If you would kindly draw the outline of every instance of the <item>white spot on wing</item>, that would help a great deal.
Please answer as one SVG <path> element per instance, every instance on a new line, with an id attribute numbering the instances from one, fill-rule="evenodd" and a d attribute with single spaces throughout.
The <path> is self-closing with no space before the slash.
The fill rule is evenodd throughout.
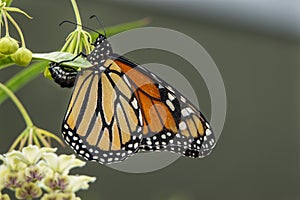
<path id="1" fill-rule="evenodd" d="M 175 93 L 175 92 L 171 86 L 167 86 L 165 87 L 173 93 Z"/>
<path id="2" fill-rule="evenodd" d="M 143 124 L 143 119 L 142 116 L 143 118 L 141 111 L 141 109 L 139 109 L 139 118 L 140 124 Z"/>
<path id="3" fill-rule="evenodd" d="M 189 115 L 190 114 L 186 108 L 185 108 L 181 110 L 181 113 L 183 117 L 185 117 Z"/>
<path id="4" fill-rule="evenodd" d="M 187 127 L 185 122 L 183 121 L 179 123 L 179 126 L 180 130 L 185 130 Z"/>
<path id="5" fill-rule="evenodd" d="M 186 99 L 182 96 L 180 98 L 183 103 L 186 103 Z"/>
<path id="6" fill-rule="evenodd" d="M 212 134 L 211 130 L 210 129 L 206 129 L 206 135 L 208 136 Z"/>
<path id="7" fill-rule="evenodd" d="M 207 122 L 206 124 L 207 128 L 210 128 L 210 126 Z"/>
<path id="8" fill-rule="evenodd" d="M 173 95 L 170 93 L 168 93 L 168 97 L 172 102 L 175 98 L 174 95 Z"/>
<path id="9" fill-rule="evenodd" d="M 135 97 L 131 103 L 134 108 L 134 109 L 138 109 L 137 99 L 136 101 Z"/>
<path id="10" fill-rule="evenodd" d="M 174 105 L 173 104 L 170 100 L 166 100 L 166 103 L 171 110 L 174 111 L 175 109 Z"/>
<path id="11" fill-rule="evenodd" d="M 194 111 L 189 107 L 186 108 L 189 113 L 194 113 Z"/>

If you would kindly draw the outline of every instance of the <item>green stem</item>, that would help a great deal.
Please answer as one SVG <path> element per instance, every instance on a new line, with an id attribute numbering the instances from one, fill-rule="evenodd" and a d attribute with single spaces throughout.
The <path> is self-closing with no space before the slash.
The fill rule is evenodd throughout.
<path id="1" fill-rule="evenodd" d="M 48 64 L 48 61 L 45 61 L 41 62 L 35 63 L 28 67 L 27 67 L 23 70 L 15 75 L 5 83 L 6 87 L 8 87 L 11 91 L 15 92 L 29 82 L 39 75 L 45 68 Z M 7 96 L 4 91 L 0 91 L 0 105 L 7 97 Z"/>
<path id="2" fill-rule="evenodd" d="M 77 35 L 77 31 L 75 31 L 74 30 L 72 39 L 69 45 L 66 50 L 67 52 L 75 54 L 77 53 L 74 51 L 76 47 L 77 41 L 76 37 Z"/>
<path id="3" fill-rule="evenodd" d="M 17 107 L 21 113 L 24 119 L 27 126 L 28 127 L 32 127 L 33 125 L 33 123 L 30 118 L 27 112 L 22 104 L 19 100 L 13 93 L 12 91 L 7 88 L 4 84 L 0 83 L 0 87 L 11 99 Z"/>
<path id="4" fill-rule="evenodd" d="M 81 36 L 82 28 L 82 23 L 78 7 L 76 1 L 77 0 L 71 0 L 71 1 L 75 15 L 77 26 L 77 33 L 76 44 L 74 54 L 78 54 L 80 51 Z"/>
<path id="5" fill-rule="evenodd" d="M 38 134 L 40 141 L 42 137 L 43 139 L 43 135 L 45 136 L 53 139 L 60 143 L 62 146 L 66 146 L 64 144 L 60 139 L 60 138 L 53 134 L 45 130 L 38 128 L 37 127 L 37 132 L 41 133 L 39 134 Z"/>
<path id="6" fill-rule="evenodd" d="M 2 9 L 2 13 L 4 21 L 6 32 L 6 36 L 9 36 L 9 30 L 7 18 L 7 12 L 6 11 Z"/>
<path id="7" fill-rule="evenodd" d="M 39 135 L 39 138 L 42 144 L 46 147 L 50 147 L 51 146 L 47 141 L 42 135 Z"/>
<path id="8" fill-rule="evenodd" d="M 81 19 L 78 7 L 76 1 L 77 0 L 71 0 L 71 1 L 75 15 L 77 24 L 80 25 L 82 25 Z M 77 29 L 81 30 L 82 28 L 81 26 L 77 26 Z"/>
<path id="9" fill-rule="evenodd" d="M 77 54 L 81 51 L 79 51 L 80 41 L 80 37 L 81 31 L 78 31 L 77 34 L 76 44 L 74 54 L 78 55 Z"/>
<path id="10" fill-rule="evenodd" d="M 24 147 L 29 136 L 27 133 L 23 136 L 25 137 L 22 137 L 20 142 L 19 145 L 19 150 L 23 149 L 23 147 Z"/>
<path id="11" fill-rule="evenodd" d="M 32 140 L 33 140 L 34 129 L 32 128 L 30 129 L 29 130 L 29 137 L 27 143 L 28 145 L 32 145 L 33 144 Z"/>
<path id="12" fill-rule="evenodd" d="M 41 146 L 39 141 L 38 138 L 37 134 L 35 134 L 34 133 L 33 138 L 35 145 L 37 145 L 40 149 Z"/>
<path id="13" fill-rule="evenodd" d="M 63 52 L 67 51 L 68 47 L 72 41 L 72 40 L 74 36 L 73 35 L 75 34 L 72 34 L 68 35 L 68 36 L 64 45 L 61 49 L 60 51 Z"/>
<path id="14" fill-rule="evenodd" d="M 11 151 L 16 148 L 19 143 L 23 140 L 27 133 L 28 129 L 27 127 L 17 138 L 11 146 L 9 150 L 10 151 Z"/>
<path id="15" fill-rule="evenodd" d="M 5 13 L 7 17 L 15 27 L 17 30 L 19 34 L 21 39 L 22 47 L 24 47 L 25 49 L 26 45 L 25 47 L 25 42 L 23 34 L 20 28 L 16 22 L 10 15 L 11 14 L 8 14 L 5 10 Z"/>
<path id="16" fill-rule="evenodd" d="M 93 46 L 89 43 L 89 39 L 90 41 L 92 40 L 91 35 L 87 32 L 83 32 L 83 39 L 84 47 L 85 49 L 87 54 L 90 54 L 91 52 L 91 46 Z"/>
<path id="17" fill-rule="evenodd" d="M 2 17 L 3 13 L 2 15 L 3 11 L 3 10 L 1 7 L 0 12 L 0 37 L 2 34 Z M 0 2 L 0 6 L 2 3 L 3 2 Z"/>

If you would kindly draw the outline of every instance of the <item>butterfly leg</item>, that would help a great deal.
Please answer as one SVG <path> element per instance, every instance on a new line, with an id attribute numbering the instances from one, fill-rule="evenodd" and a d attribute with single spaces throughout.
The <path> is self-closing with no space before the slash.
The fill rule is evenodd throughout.
<path id="1" fill-rule="evenodd" d="M 86 57 L 88 56 L 84 53 L 82 52 L 81 52 L 73 58 L 72 59 L 60 61 L 61 62 L 57 63 L 61 65 L 62 63 L 69 62 L 76 60 L 77 58 L 81 56 Z"/>

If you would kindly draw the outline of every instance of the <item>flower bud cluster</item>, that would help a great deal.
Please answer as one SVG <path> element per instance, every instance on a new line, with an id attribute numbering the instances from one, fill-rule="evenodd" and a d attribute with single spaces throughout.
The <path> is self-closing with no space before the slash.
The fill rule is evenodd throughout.
<path id="1" fill-rule="evenodd" d="M 32 52 L 28 49 L 25 47 L 19 47 L 19 45 L 17 41 L 13 38 L 9 36 L 5 36 L 5 37 L 0 38 L 0 60 L 6 58 L 9 56 L 15 64 L 19 65 L 20 66 L 26 66 L 31 62 L 32 58 Z"/>

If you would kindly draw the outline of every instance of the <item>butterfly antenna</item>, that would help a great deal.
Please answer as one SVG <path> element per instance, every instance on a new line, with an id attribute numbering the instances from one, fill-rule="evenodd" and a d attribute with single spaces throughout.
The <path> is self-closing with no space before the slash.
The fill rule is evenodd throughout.
<path id="1" fill-rule="evenodd" d="M 66 20 L 62 21 L 59 25 L 60 26 L 64 24 L 65 23 L 69 23 L 75 25 L 80 26 L 88 30 L 92 31 L 96 33 L 101 34 L 101 33 L 93 29 L 87 27 L 83 25 L 79 24 L 76 23 L 68 20 Z"/>
<path id="2" fill-rule="evenodd" d="M 90 16 L 90 19 L 95 18 L 96 18 L 97 22 L 99 23 L 103 30 L 105 37 L 107 37 L 105 29 L 103 25 L 99 19 L 98 16 L 94 15 Z"/>

